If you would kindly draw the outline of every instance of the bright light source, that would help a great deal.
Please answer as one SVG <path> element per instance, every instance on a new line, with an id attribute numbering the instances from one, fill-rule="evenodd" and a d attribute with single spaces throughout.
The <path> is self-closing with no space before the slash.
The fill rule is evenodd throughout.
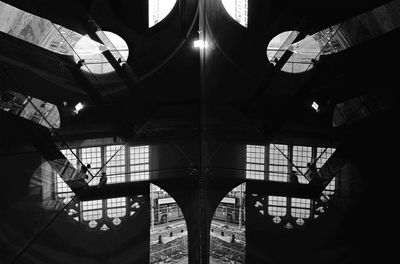
<path id="1" fill-rule="evenodd" d="M 314 100 L 311 106 L 316 112 L 319 112 L 319 106 Z"/>
<path id="2" fill-rule="evenodd" d="M 80 101 L 77 105 L 76 103 L 75 110 L 74 112 L 77 114 L 80 110 L 84 108 L 84 106 Z"/>
<path id="3" fill-rule="evenodd" d="M 200 40 L 196 40 L 195 42 L 194 40 L 194 47 L 197 48 L 207 48 L 208 46 L 208 45 L 207 41 Z"/>

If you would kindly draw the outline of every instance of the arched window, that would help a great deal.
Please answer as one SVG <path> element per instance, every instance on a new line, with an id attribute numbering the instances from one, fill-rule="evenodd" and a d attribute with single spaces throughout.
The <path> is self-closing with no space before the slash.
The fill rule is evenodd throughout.
<path id="1" fill-rule="evenodd" d="M 90 164 L 90 172 L 94 177 L 89 183 L 90 187 L 99 184 L 100 168 L 104 167 L 107 177 L 107 184 L 111 184 L 131 181 L 144 180 L 149 180 L 150 149 L 149 146 L 137 146 L 127 147 L 120 145 L 110 145 L 72 149 L 65 149 L 61 151 L 74 167 L 80 169 L 80 162 L 78 165 L 78 158 L 85 165 Z M 89 229 L 105 231 L 119 226 L 123 220 L 135 214 L 135 211 L 139 209 L 144 201 L 141 195 L 129 197 L 122 197 L 89 201 L 72 201 L 67 210 L 72 219 L 87 225 Z M 64 181 L 57 174 L 55 180 L 56 195 L 66 204 L 70 202 L 74 195 L 72 191 Z M 135 167 L 140 162 L 140 168 Z"/>
<path id="2" fill-rule="evenodd" d="M 299 182 L 305 184 L 309 182 L 303 175 L 307 174 L 308 169 L 307 164 L 311 162 L 312 160 L 312 147 L 306 146 L 298 146 L 294 145 L 293 148 L 292 153 L 292 162 L 296 169 L 292 169 L 298 172 L 302 172 L 297 174 L 298 176 Z"/>
<path id="3" fill-rule="evenodd" d="M 247 28 L 248 24 L 248 0 L 222 0 L 222 3 L 225 9 L 230 16 L 237 22 L 243 26 Z"/>
<path id="4" fill-rule="evenodd" d="M 274 181 L 287 182 L 288 180 L 288 158 L 287 160 L 288 152 L 288 146 L 286 145 L 272 144 L 269 147 L 269 175 L 268 179 L 272 181 Z"/>
<path id="5" fill-rule="evenodd" d="M 246 178 L 264 180 L 283 182 L 289 182 L 289 172 L 296 171 L 300 184 L 308 184 L 310 181 L 300 174 L 306 174 L 308 170 L 307 164 L 316 159 L 316 169 L 319 170 L 335 151 L 335 148 L 316 147 L 295 145 L 279 144 L 270 144 L 267 146 L 247 145 L 246 156 Z M 267 216 L 276 224 L 288 229 L 304 225 L 308 221 L 319 216 L 325 210 L 319 201 L 308 199 L 292 197 L 265 195 L 255 195 L 255 206 L 260 214 Z M 323 199 L 327 199 L 336 192 L 336 178 L 333 178 L 323 192 Z M 251 171 L 247 171 L 255 161 L 260 168 L 269 167 L 268 171 L 259 171 L 267 176 L 254 178 Z M 254 149 L 259 153 L 263 153 L 258 160 L 254 160 Z M 268 156 L 264 159 L 264 152 L 268 152 Z"/>
<path id="6" fill-rule="evenodd" d="M 150 28 L 162 21 L 172 10 L 175 5 L 177 1 L 178 0 L 149 0 L 148 3 L 148 20 L 149 28 Z"/>
<path id="7" fill-rule="evenodd" d="M 211 223 L 210 238 L 210 263 L 245 263 L 246 235 L 245 236 L 246 224 L 245 196 L 246 188 L 245 182 L 230 191 L 222 200 L 216 209 Z"/>

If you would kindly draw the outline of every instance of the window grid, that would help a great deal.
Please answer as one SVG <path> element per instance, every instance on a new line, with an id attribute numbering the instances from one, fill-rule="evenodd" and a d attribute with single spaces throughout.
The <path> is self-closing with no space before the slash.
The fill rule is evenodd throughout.
<path id="1" fill-rule="evenodd" d="M 311 162 L 312 154 L 312 148 L 307 146 L 293 146 L 292 159 L 293 164 L 301 171 L 302 175 L 298 174 L 298 176 L 299 182 L 305 184 L 309 182 L 303 175 L 308 171 L 307 164 L 307 163 Z M 293 167 L 293 170 L 297 171 L 297 169 Z"/>
<path id="2" fill-rule="evenodd" d="M 106 201 L 107 207 L 107 217 L 112 218 L 117 218 L 124 217 L 126 214 L 126 198 L 122 197 L 124 198 L 117 198 L 107 199 L 107 203 Z"/>
<path id="3" fill-rule="evenodd" d="M 288 161 L 286 157 L 288 156 L 288 145 L 276 144 L 270 144 L 269 153 L 269 180 L 273 181 L 286 182 L 288 181 Z"/>
<path id="4" fill-rule="evenodd" d="M 250 145 L 246 145 L 246 178 L 249 179 L 264 180 L 265 171 L 265 146 Z"/>
<path id="5" fill-rule="evenodd" d="M 58 197 L 63 198 L 65 198 L 73 196 L 73 192 L 60 176 L 56 173 L 56 188 Z M 71 164 L 73 166 L 76 168 L 77 164 L 76 151 L 76 149 L 70 149 L 72 150 L 66 149 L 62 149 L 64 150 L 60 150 L 60 151 Z"/>
<path id="6" fill-rule="evenodd" d="M 102 200 L 95 200 L 91 201 L 87 201 L 81 202 L 83 220 L 88 221 L 97 220 L 102 218 Z"/>
<path id="7" fill-rule="evenodd" d="M 308 146 L 296 146 L 290 147 L 287 145 L 270 144 L 269 155 L 269 180 L 287 181 L 288 168 L 293 166 L 288 164 L 289 163 L 286 157 L 290 157 L 294 165 L 298 166 L 302 173 L 307 172 L 307 163 L 311 161 L 314 156 L 318 157 L 326 148 L 315 148 Z M 268 196 L 268 214 L 274 217 L 274 223 L 280 223 L 281 221 L 279 217 L 283 217 L 289 212 L 291 217 L 296 218 L 297 225 L 304 225 L 304 219 L 307 219 L 311 217 L 312 203 L 313 201 L 309 199 L 295 198 L 275 196 Z M 256 151 L 251 151 L 251 145 L 247 145 L 246 162 L 246 170 L 251 169 L 260 169 L 264 164 L 262 160 L 265 156 L 258 157 L 253 154 L 248 154 Z M 335 148 L 328 148 L 316 164 L 318 169 L 325 163 L 334 152 Z M 335 179 L 332 180 L 324 191 L 325 194 L 333 194 L 335 190 Z M 302 183 L 308 183 L 307 179 L 299 177 L 299 181 Z M 259 148 L 263 146 L 255 146 Z"/>
<path id="8" fill-rule="evenodd" d="M 303 219 L 308 218 L 310 217 L 311 201 L 310 199 L 295 198 L 291 198 L 291 215 L 296 218 L 301 218 Z"/>
<path id="9" fill-rule="evenodd" d="M 287 211 L 287 199 L 286 197 L 276 196 L 268 196 L 268 214 L 272 216 L 285 216 Z"/>
<path id="10" fill-rule="evenodd" d="M 91 164 L 91 172 L 94 176 L 102 166 L 108 159 L 112 158 L 107 164 L 108 183 L 119 182 L 123 182 L 127 179 L 125 170 L 127 165 L 132 165 L 131 167 L 136 175 L 139 175 L 139 179 L 145 180 L 149 178 L 149 146 L 134 147 L 130 148 L 130 161 L 126 155 L 125 147 L 120 145 L 111 145 L 113 146 L 83 148 L 78 150 L 74 149 L 72 154 L 70 150 L 65 149 L 61 151 L 70 162 L 73 165 L 80 169 L 77 163 L 78 160 L 73 153 L 77 154 L 84 165 Z M 123 198 L 116 198 L 100 200 L 80 202 L 79 203 L 81 213 L 80 220 L 87 221 L 90 228 L 98 227 L 98 223 L 105 219 L 105 217 L 111 218 L 114 225 L 119 225 L 121 222 L 120 218 L 127 216 L 127 201 L 124 196 Z M 57 174 L 56 179 L 56 192 L 58 196 L 62 198 L 72 196 L 73 192 L 63 180 Z M 94 185 L 98 183 L 98 180 L 90 184 Z"/>
<path id="11" fill-rule="evenodd" d="M 317 161 L 316 164 L 317 169 L 320 169 L 326 162 L 331 156 L 335 151 L 337 149 L 333 148 L 326 148 L 319 147 L 317 148 L 317 152 L 316 154 L 317 158 L 320 157 Z M 325 148 L 326 150 L 324 153 Z"/>
<path id="12" fill-rule="evenodd" d="M 133 147 L 130 147 L 130 163 L 131 181 L 137 181 L 148 180 L 149 178 L 149 146 L 137 146 Z"/>
<path id="13" fill-rule="evenodd" d="M 105 148 L 106 152 L 106 160 L 107 166 L 106 164 L 107 183 L 114 183 L 125 182 L 126 180 L 125 164 L 126 160 L 125 153 L 125 147 L 121 145 L 111 145 L 113 146 L 108 146 Z"/>
<path id="14" fill-rule="evenodd" d="M 102 166 L 101 155 L 101 147 L 91 147 L 87 148 L 82 148 L 81 151 L 81 159 L 83 164 L 85 165 L 90 164 L 91 168 L 89 170 L 92 175 L 95 176 L 89 183 L 90 186 L 97 185 L 98 185 L 100 175 L 96 175 Z"/>

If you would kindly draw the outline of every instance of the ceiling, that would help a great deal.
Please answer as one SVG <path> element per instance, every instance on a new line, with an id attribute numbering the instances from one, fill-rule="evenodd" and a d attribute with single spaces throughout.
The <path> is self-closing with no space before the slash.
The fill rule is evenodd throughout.
<path id="1" fill-rule="evenodd" d="M 312 136 L 339 137 L 342 131 L 332 128 L 332 111 L 335 104 L 376 89 L 392 89 L 384 84 L 394 79 L 394 68 L 388 64 L 399 57 L 391 48 L 400 32 L 396 30 L 338 53 L 321 58 L 317 67 L 305 73 L 295 74 L 276 71 L 265 55 L 267 43 L 280 32 L 295 29 L 310 35 L 320 30 L 389 2 L 384 0 L 366 1 L 311 1 L 303 2 L 287 0 L 283 1 L 251 0 L 248 6 L 248 28 L 241 26 L 228 16 L 220 1 L 199 1 L 195 0 L 179 1 L 166 19 L 149 29 L 147 25 L 147 1 L 110 0 L 106 1 L 88 0 L 58 1 L 42 0 L 33 2 L 26 0 L 18 1 L 6 0 L 5 2 L 31 13 L 41 16 L 82 34 L 93 32 L 92 21 L 102 30 L 115 32 L 128 43 L 130 54 L 126 66 L 113 73 L 93 77 L 86 73 L 68 70 L 75 67 L 72 59 L 64 56 L 50 54 L 12 38 L 7 41 L 21 45 L 4 49 L 0 57 L 9 87 L 55 104 L 61 108 L 62 102 L 67 101 L 71 105 L 80 101 L 89 106 L 73 117 L 61 113 L 60 135 L 67 139 L 100 135 L 130 134 L 139 131 L 172 131 L 176 129 L 190 129 L 200 126 L 214 132 L 219 130 L 229 135 L 247 140 L 265 139 L 278 134 L 304 133 Z M 211 45 L 204 52 L 193 48 L 193 42 L 202 35 Z M 315 114 L 310 105 L 313 100 L 319 100 L 327 110 Z M 62 76 L 64 82 L 55 82 L 49 76 Z M 61 70 L 54 70 L 61 61 L 63 66 Z M 92 79 L 92 85 L 82 79 Z"/>

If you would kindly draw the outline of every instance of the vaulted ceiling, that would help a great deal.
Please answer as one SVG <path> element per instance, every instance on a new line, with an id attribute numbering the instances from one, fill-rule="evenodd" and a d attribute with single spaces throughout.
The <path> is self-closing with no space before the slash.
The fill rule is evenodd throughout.
<path id="1" fill-rule="evenodd" d="M 266 56 L 266 48 L 270 40 L 283 31 L 296 30 L 309 35 L 390 2 L 385 0 L 366 1 L 309 1 L 305 2 L 252 0 L 248 4 L 248 28 L 244 27 L 233 20 L 224 9 L 221 1 L 178 1 L 170 14 L 154 27 L 148 28 L 147 1 L 127 1 L 123 0 L 103 1 L 92 0 L 52 1 L 48 0 L 32 1 L 24 0 L 18 1 L 6 0 L 5 2 L 82 34 L 91 34 L 98 29 L 116 33 L 127 42 L 130 52 L 127 64 L 118 71 L 108 74 L 91 76 L 87 73 L 70 69 L 75 67 L 75 62 L 69 57 L 48 52 L 1 33 L 4 48 L 0 52 L 0 60 L 7 75 L 8 87 L 18 87 L 28 94 L 55 104 L 61 108 L 64 101 L 74 104 L 80 101 L 89 106 L 78 115 L 73 117 L 61 115 L 61 134 L 66 137 L 83 136 L 88 132 L 108 135 L 121 133 L 110 120 L 120 120 L 127 129 L 137 130 L 144 127 L 148 132 L 157 129 L 197 126 L 202 118 L 202 125 L 220 129 L 224 128 L 226 133 L 237 133 L 238 126 L 250 133 L 240 135 L 249 139 L 263 138 L 285 131 L 316 132 L 335 137 L 337 130 L 332 130 L 332 111 L 335 104 L 375 89 L 390 88 L 383 84 L 393 79 L 393 67 L 388 64 L 398 58 L 392 48 L 400 32 L 396 30 L 335 54 L 321 57 L 317 67 L 304 73 L 294 74 L 276 71 Z M 193 48 L 193 41 L 204 37 L 211 45 L 204 51 Z M 316 114 L 309 106 L 314 99 L 326 104 L 327 110 Z M 94 92 L 100 94 L 101 98 L 95 99 L 87 87 L 87 83 L 82 76 L 96 83 Z M 232 128 L 230 132 L 225 127 Z"/>

